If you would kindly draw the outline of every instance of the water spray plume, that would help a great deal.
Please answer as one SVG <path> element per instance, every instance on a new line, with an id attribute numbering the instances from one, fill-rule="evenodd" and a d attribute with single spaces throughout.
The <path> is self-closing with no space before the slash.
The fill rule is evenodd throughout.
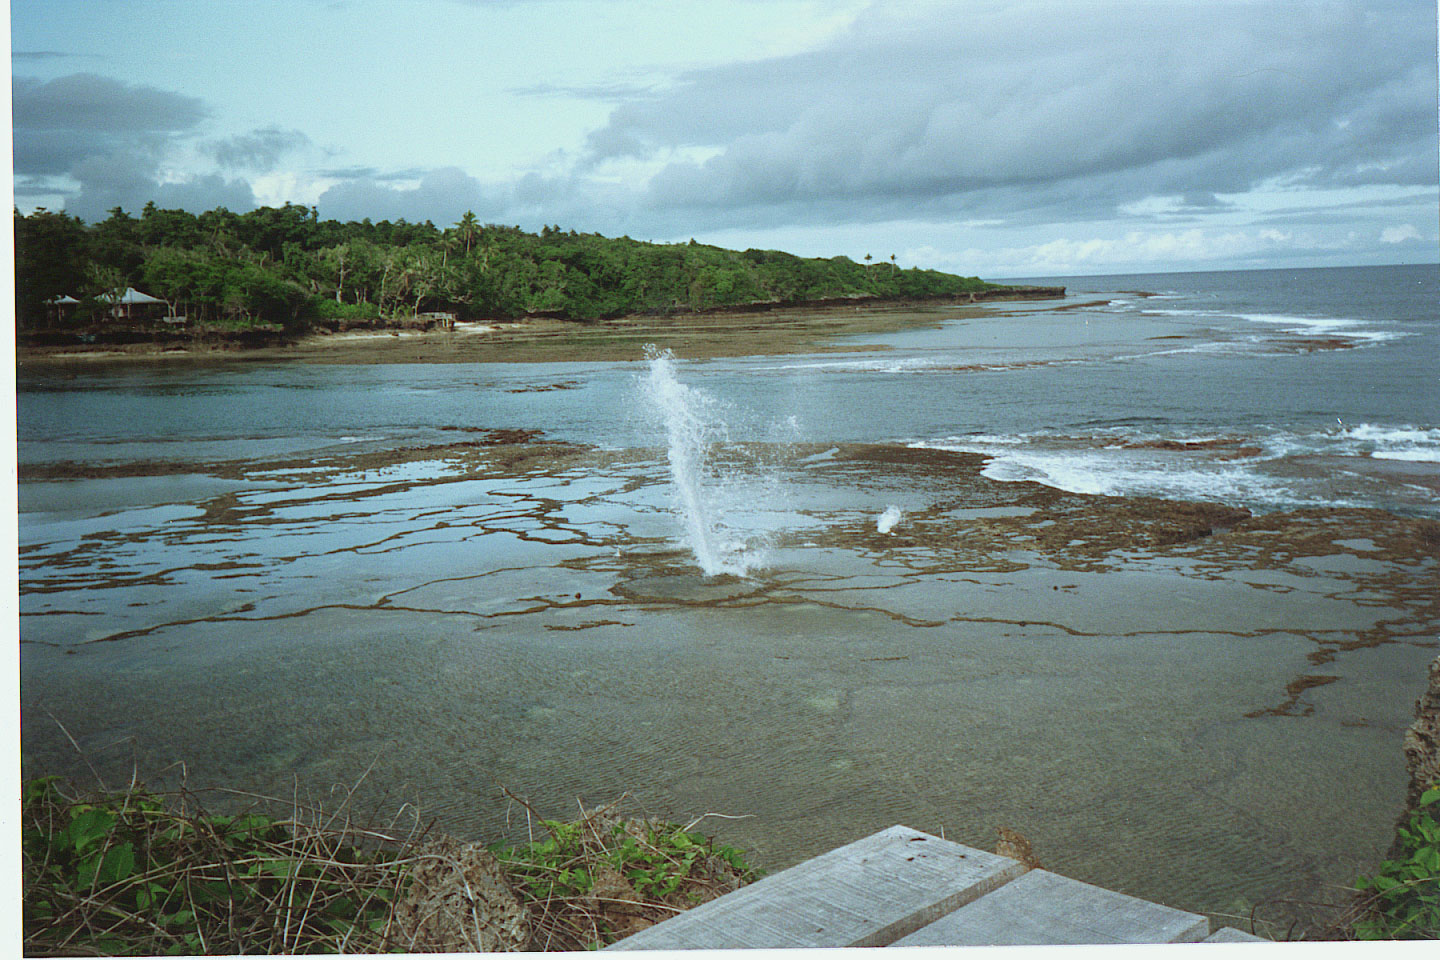
<path id="1" fill-rule="evenodd" d="M 712 444 L 723 435 L 723 422 L 719 419 L 716 400 L 707 394 L 680 382 L 675 375 L 675 359 L 671 351 L 648 345 L 644 348 L 650 369 L 642 384 L 647 401 L 664 425 L 667 441 L 667 455 L 674 492 L 675 510 L 682 527 L 682 537 L 705 575 L 731 574 L 743 576 L 759 565 L 759 558 L 743 537 L 737 537 L 725 529 L 719 504 L 721 486 L 713 476 L 709 458 Z"/>
<path id="2" fill-rule="evenodd" d="M 880 516 L 877 521 L 877 529 L 879 533 L 887 534 L 892 533 L 893 529 L 902 518 L 903 514 L 899 507 L 894 505 L 888 505 Z"/>

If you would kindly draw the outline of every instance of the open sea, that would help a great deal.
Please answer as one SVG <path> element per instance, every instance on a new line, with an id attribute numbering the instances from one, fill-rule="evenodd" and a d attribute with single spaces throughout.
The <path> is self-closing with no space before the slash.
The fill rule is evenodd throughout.
<path id="1" fill-rule="evenodd" d="M 20 366 L 18 375 L 21 725 L 24 772 L 333 798 L 350 793 L 369 810 L 417 810 L 457 837 L 523 837 L 525 816 L 499 792 L 501 783 L 556 818 L 626 793 L 645 810 L 685 822 L 711 812 L 740 817 L 703 824 L 772 871 L 899 822 L 988 850 L 999 825 L 1022 832 L 1054 871 L 1245 926 L 1256 909 L 1284 936 L 1293 904 L 1330 895 L 1383 857 L 1406 782 L 1399 743 L 1440 641 L 1440 266 L 1408 266 L 1027 279 L 1068 287 L 1064 299 L 927 310 L 935 325 L 855 340 L 856 352 L 712 359 L 659 356 L 618 363 L 333 365 L 232 359 Z M 489 445 L 500 429 L 543 430 L 538 443 Z"/>
<path id="2" fill-rule="evenodd" d="M 686 378 L 728 407 L 725 430 L 730 440 L 891 441 L 986 454 L 996 480 L 1033 480 L 1074 492 L 1216 500 L 1264 509 L 1327 505 L 1368 506 L 1430 516 L 1440 511 L 1440 273 L 1435 265 L 1028 279 L 1068 287 L 1065 302 L 997 303 L 939 328 L 857 340 L 887 346 L 884 352 L 713 360 L 686 364 Z M 618 448 L 654 444 L 653 423 L 634 416 L 635 364 L 301 366 L 281 363 L 164 366 L 19 373 L 19 462 L 266 456 L 452 440 L 465 428 L 542 428 L 549 438 Z M 529 390 L 536 382 L 566 389 Z"/>

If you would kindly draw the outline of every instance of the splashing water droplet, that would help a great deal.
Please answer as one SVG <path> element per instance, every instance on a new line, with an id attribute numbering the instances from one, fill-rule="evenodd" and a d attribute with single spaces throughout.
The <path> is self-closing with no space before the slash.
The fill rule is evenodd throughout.
<path id="1" fill-rule="evenodd" d="M 881 533 L 889 534 L 902 518 L 903 514 L 900 508 L 894 505 L 888 505 L 880 516 L 877 521 L 877 530 Z"/>
<path id="2" fill-rule="evenodd" d="M 714 475 L 710 461 L 711 445 L 724 438 L 724 424 L 717 401 L 705 392 L 682 383 L 676 378 L 674 353 L 648 345 L 644 349 L 650 368 L 641 385 L 646 399 L 663 424 L 667 440 L 667 456 L 673 488 L 674 508 L 682 528 L 682 538 L 706 577 L 724 574 L 742 576 L 763 565 L 764 542 L 755 543 L 725 526 L 723 515 L 723 484 Z"/>

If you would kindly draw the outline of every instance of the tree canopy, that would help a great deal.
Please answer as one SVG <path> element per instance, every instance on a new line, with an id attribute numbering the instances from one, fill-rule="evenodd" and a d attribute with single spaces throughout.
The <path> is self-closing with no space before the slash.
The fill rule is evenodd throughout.
<path id="1" fill-rule="evenodd" d="M 320 220 L 316 208 L 288 204 L 237 214 L 221 207 L 197 215 L 148 203 L 137 218 L 116 207 L 106 220 L 89 225 L 62 212 L 15 213 L 17 314 L 23 327 L 46 323 L 46 301 L 64 295 L 78 297 L 91 309 L 117 287 L 134 286 L 167 301 L 175 312 L 202 323 L 238 328 L 279 324 L 291 330 L 339 320 L 402 319 L 430 311 L 451 312 L 461 319 L 512 319 L 536 314 L 582 321 L 634 313 L 657 313 L 849 297 L 918 298 L 968 293 L 993 286 L 978 280 L 929 270 L 898 268 L 893 261 L 861 264 L 846 257 L 806 258 L 771 250 L 735 251 L 698 243 L 658 244 L 546 226 L 537 235 L 513 226 L 479 223 L 472 211 L 444 230 L 429 222 Z"/>

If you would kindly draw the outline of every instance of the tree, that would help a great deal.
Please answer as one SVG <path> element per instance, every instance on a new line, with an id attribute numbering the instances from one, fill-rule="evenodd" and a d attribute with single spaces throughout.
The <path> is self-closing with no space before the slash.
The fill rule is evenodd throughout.
<path id="1" fill-rule="evenodd" d="M 843 255 L 822 260 L 755 248 L 741 253 L 699 243 L 654 244 L 546 226 L 538 235 L 505 225 L 480 224 L 471 210 L 442 232 L 429 221 L 321 221 L 315 208 L 288 204 L 236 214 L 222 207 L 196 215 L 146 204 L 137 220 L 118 208 L 92 227 L 62 213 L 15 214 L 16 309 L 21 331 L 45 319 L 47 300 L 68 293 L 118 297 L 130 278 L 140 278 L 143 288 L 208 322 L 297 324 L 307 319 L 389 316 L 434 308 L 510 319 L 538 309 L 581 320 L 638 312 L 852 295 L 922 296 L 984 289 L 979 280 L 931 271 L 901 270 L 893 253 L 890 271 L 873 271 L 871 253 L 860 264 Z"/>
<path id="2" fill-rule="evenodd" d="M 46 301 L 65 295 L 78 296 L 86 279 L 85 249 L 87 233 L 81 221 L 62 212 L 51 212 L 42 207 L 27 217 L 15 212 L 14 219 L 16 316 L 19 327 L 35 326 L 47 318 Z"/>
<path id="3" fill-rule="evenodd" d="M 119 304 L 129 285 L 127 278 L 119 268 L 109 264 L 92 261 L 87 265 L 86 273 L 89 283 L 89 291 L 94 298 L 105 301 L 113 307 Z"/>
<path id="4" fill-rule="evenodd" d="M 459 238 L 464 245 L 465 254 L 468 258 L 472 246 L 480 234 L 480 227 L 473 212 L 468 209 L 456 225 Z"/>

